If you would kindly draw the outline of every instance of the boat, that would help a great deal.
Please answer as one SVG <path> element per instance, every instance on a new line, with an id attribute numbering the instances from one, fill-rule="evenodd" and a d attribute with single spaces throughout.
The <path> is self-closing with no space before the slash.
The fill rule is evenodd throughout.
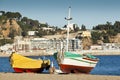
<path id="1" fill-rule="evenodd" d="M 80 54 L 72 52 L 64 52 L 64 54 L 62 54 L 58 52 L 56 52 L 55 54 L 54 52 L 54 56 L 57 61 L 61 71 L 64 73 L 87 73 L 87 74 L 91 72 L 92 68 L 93 70 L 94 68 L 95 67 L 99 60 L 98 58 L 92 55 L 88 54 Z"/>
<path id="2" fill-rule="evenodd" d="M 87 73 L 87 74 L 91 72 L 92 68 L 93 70 L 94 68 L 98 62 L 100 60 L 98 58 L 92 55 L 88 54 L 82 54 L 82 51 L 80 55 L 80 53 L 71 52 L 67 51 L 70 49 L 68 49 L 69 39 L 68 40 L 69 36 L 69 28 L 70 20 L 73 18 L 70 17 L 70 13 L 71 7 L 69 7 L 69 13 L 68 18 L 64 18 L 68 21 L 67 30 L 67 46 L 66 51 L 62 50 L 64 51 L 57 52 L 53 54 L 58 63 L 59 66 L 61 71 L 64 73 Z"/>
<path id="3" fill-rule="evenodd" d="M 14 70 L 16 73 L 20 73 L 24 72 L 31 73 L 39 73 L 43 72 L 44 69 L 48 70 L 50 67 L 50 60 L 49 59 L 47 60 L 37 59 L 33 59 L 19 54 L 15 52 L 13 52 L 10 57 L 10 62 L 11 66 Z"/>

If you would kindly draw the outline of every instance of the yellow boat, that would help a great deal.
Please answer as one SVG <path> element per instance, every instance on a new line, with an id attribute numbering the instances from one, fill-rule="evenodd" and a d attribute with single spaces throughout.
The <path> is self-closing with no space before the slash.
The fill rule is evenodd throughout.
<path id="1" fill-rule="evenodd" d="M 11 54 L 10 59 L 10 63 L 15 72 L 33 72 L 40 73 L 45 69 L 49 69 L 50 67 L 50 60 L 35 59 L 29 58 L 21 55 L 14 52 L 14 53 Z"/>

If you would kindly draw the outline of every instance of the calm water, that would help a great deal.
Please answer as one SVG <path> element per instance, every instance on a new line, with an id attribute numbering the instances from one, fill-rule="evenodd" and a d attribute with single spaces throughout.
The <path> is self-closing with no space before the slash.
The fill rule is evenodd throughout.
<path id="1" fill-rule="evenodd" d="M 95 56 L 98 57 L 100 60 L 96 67 L 92 70 L 90 74 L 105 75 L 119 75 L 120 77 L 120 55 L 118 56 Z M 11 67 L 9 63 L 9 58 L 7 57 L 0 57 L 0 72 L 14 72 L 14 71 Z M 53 56 L 45 56 L 47 57 L 41 56 L 43 57 L 35 56 L 30 57 L 36 59 L 40 58 L 49 59 L 54 62 L 54 66 L 58 69 L 58 65 L 56 61 Z M 43 71 L 46 72 L 48 71 Z"/>

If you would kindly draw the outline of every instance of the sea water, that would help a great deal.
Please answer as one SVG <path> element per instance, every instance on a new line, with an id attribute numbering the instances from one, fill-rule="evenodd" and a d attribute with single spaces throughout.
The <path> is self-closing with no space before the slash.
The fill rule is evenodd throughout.
<path id="1" fill-rule="evenodd" d="M 91 72 L 91 74 L 105 75 L 119 75 L 120 77 L 120 55 L 111 55 L 107 56 L 97 56 L 100 60 L 96 66 Z"/>
<path id="2" fill-rule="evenodd" d="M 95 56 L 99 58 L 99 61 L 95 68 L 90 72 L 90 74 L 97 75 L 115 75 L 120 76 L 120 55 L 109 55 L 105 56 Z M 14 71 L 11 66 L 9 62 L 9 57 L 0 57 L 0 72 L 14 72 Z M 58 69 L 59 67 L 56 61 L 53 56 L 29 56 L 30 58 L 37 59 L 41 58 L 42 59 L 50 59 L 50 61 L 53 61 L 55 68 Z M 47 72 L 45 69 L 44 72 Z"/>

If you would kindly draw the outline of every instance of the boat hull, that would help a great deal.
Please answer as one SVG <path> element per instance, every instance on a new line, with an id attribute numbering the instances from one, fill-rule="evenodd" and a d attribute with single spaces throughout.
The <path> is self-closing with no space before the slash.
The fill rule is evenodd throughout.
<path id="1" fill-rule="evenodd" d="M 69 65 L 63 64 L 59 64 L 60 68 L 62 71 L 62 72 L 67 73 L 87 73 L 87 74 L 95 67 L 91 67 L 81 66 Z"/>
<path id="2" fill-rule="evenodd" d="M 58 62 L 60 68 L 62 72 L 67 73 L 88 73 L 86 74 L 90 73 L 91 70 L 95 67 L 99 60 L 99 59 L 91 55 L 81 55 L 76 53 L 66 52 L 64 54 L 56 53 L 54 54 L 55 58 Z"/>
<path id="3" fill-rule="evenodd" d="M 64 58 L 61 64 L 59 64 L 61 70 L 66 73 L 87 73 L 87 74 L 96 66 L 97 62 L 98 61 L 94 61 L 81 58 Z"/>
<path id="4" fill-rule="evenodd" d="M 18 68 L 13 68 L 16 73 L 21 73 L 25 72 L 30 73 L 41 73 L 43 70 L 43 68 L 38 68 L 30 69 Z"/>

